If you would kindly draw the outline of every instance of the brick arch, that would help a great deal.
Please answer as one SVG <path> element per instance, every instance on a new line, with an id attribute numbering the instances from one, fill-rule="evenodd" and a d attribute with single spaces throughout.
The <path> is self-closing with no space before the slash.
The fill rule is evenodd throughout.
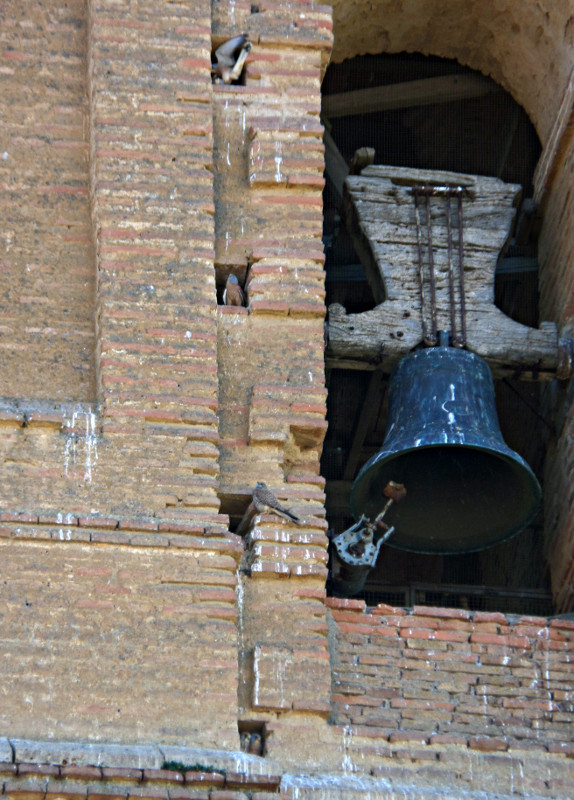
<path id="1" fill-rule="evenodd" d="M 332 60 L 338 62 L 359 54 L 406 51 L 451 58 L 492 78 L 507 90 L 528 113 L 544 145 L 549 135 L 571 70 L 574 41 L 574 19 L 569 0 L 469 0 L 389 0 L 333 0 L 335 42 Z"/>

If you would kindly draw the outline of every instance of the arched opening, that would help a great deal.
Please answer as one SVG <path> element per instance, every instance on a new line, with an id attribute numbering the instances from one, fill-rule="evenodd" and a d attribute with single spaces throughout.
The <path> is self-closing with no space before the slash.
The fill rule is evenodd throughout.
<path id="1" fill-rule="evenodd" d="M 358 56 L 328 67 L 323 86 L 327 152 L 324 242 L 326 250 L 327 305 L 340 302 L 350 314 L 368 310 L 380 302 L 379 288 L 370 284 L 341 212 L 341 173 L 350 165 L 358 148 L 373 148 L 374 163 L 493 176 L 523 186 L 516 227 L 496 272 L 496 304 L 509 316 L 526 325 L 538 326 L 538 284 L 537 239 L 539 222 L 533 200 L 533 175 L 540 153 L 539 137 L 525 112 L 502 87 L 454 61 L 415 53 Z M 552 612 L 548 577 L 543 554 L 542 518 L 540 514 L 528 529 L 507 542 L 479 553 L 455 556 L 414 554 L 385 546 L 360 595 L 370 603 L 443 605 L 521 613 L 547 614 Z M 336 535 L 354 523 L 348 505 L 349 489 L 361 466 L 380 448 L 385 431 L 388 376 L 370 370 L 342 369 L 328 362 L 329 403 L 328 408 L 329 429 L 323 450 L 322 471 L 327 480 L 327 512 L 331 529 Z M 545 454 L 552 427 L 545 415 L 544 385 L 505 378 L 497 383 L 497 408 L 502 431 L 508 445 L 521 454 L 542 481 Z"/>

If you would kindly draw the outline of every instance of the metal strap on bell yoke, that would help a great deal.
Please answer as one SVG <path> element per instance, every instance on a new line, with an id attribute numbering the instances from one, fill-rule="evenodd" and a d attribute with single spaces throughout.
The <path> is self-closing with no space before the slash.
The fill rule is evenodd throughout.
<path id="1" fill-rule="evenodd" d="M 446 197 L 447 245 L 451 344 L 462 349 L 466 346 L 466 320 L 464 274 L 463 221 L 463 207 L 462 202 L 466 189 L 461 186 L 414 185 L 410 188 L 414 198 L 417 238 L 419 291 L 420 295 L 423 341 L 428 346 L 436 346 L 439 342 L 437 319 L 436 285 L 434 263 L 431 210 L 431 197 Z M 460 331 L 457 333 L 453 247 L 453 213 L 451 203 L 451 197 L 456 197 L 457 203 L 458 263 L 459 273 L 458 288 L 460 296 Z M 423 235 L 419 202 L 424 197 L 428 271 L 430 318 L 430 332 L 427 326 L 427 316 L 425 294 L 425 268 L 423 252 Z"/>

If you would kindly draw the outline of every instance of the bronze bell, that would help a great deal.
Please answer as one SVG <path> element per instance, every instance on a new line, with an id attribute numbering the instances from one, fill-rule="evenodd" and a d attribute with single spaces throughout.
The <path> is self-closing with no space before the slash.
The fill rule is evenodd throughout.
<path id="1" fill-rule="evenodd" d="M 363 514 L 373 520 L 387 502 L 382 492 L 390 480 L 404 484 L 407 494 L 403 503 L 390 509 L 384 520 L 396 529 L 387 542 L 391 546 L 414 552 L 452 554 L 482 550 L 508 539 L 528 525 L 536 514 L 540 503 L 541 489 L 537 479 L 525 460 L 506 445 L 502 437 L 496 412 L 493 380 L 490 369 L 484 360 L 470 352 L 445 346 L 414 351 L 398 364 L 390 379 L 388 424 L 382 449 L 364 465 L 353 483 L 350 494 L 351 511 L 358 520 Z"/>

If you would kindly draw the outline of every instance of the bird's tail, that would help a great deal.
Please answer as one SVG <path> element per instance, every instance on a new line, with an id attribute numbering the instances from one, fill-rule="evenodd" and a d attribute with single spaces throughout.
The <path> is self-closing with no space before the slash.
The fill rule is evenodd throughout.
<path id="1" fill-rule="evenodd" d="M 285 512 L 286 516 L 295 524 L 299 526 L 302 524 L 302 520 L 290 511 L 290 510 L 286 509 Z"/>

